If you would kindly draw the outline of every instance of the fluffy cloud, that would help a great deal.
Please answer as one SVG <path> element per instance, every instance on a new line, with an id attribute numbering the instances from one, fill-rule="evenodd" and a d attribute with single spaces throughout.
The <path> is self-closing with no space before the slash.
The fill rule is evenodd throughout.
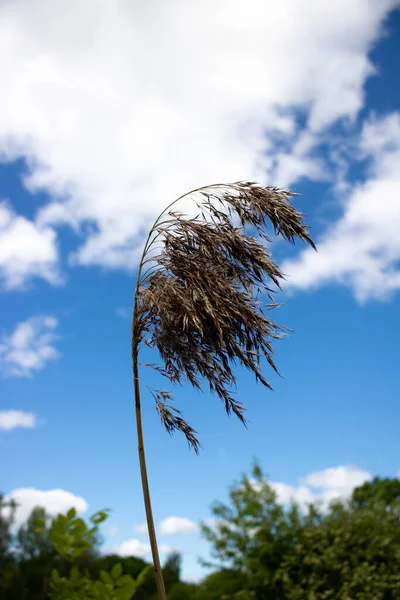
<path id="1" fill-rule="evenodd" d="M 142 542 L 136 539 L 129 539 L 114 547 L 112 552 L 122 557 L 134 556 L 139 557 L 143 557 L 150 553 L 150 545 Z"/>
<path id="2" fill-rule="evenodd" d="M 144 229 L 164 204 L 188 189 L 218 180 L 256 179 L 286 185 L 307 174 L 312 179 L 326 178 L 326 171 L 313 152 L 323 131 L 340 118 L 354 118 L 363 104 L 363 85 L 374 70 L 367 53 L 380 34 L 382 21 L 399 0 L 339 0 L 329 5 L 318 0 L 240 1 L 206 0 L 200 3 L 156 0 L 146 3 L 71 0 L 64 8 L 50 0 L 16 0 L 0 4 L 0 66 L 5 94 L 0 95 L 0 155 L 7 161 L 24 155 L 29 162 L 25 183 L 30 190 L 47 190 L 53 199 L 35 217 L 43 248 L 41 262 L 26 263 L 22 275 L 14 271 L 10 258 L 7 280 L 14 285 L 29 274 L 44 276 L 52 282 L 54 255 L 53 227 L 66 224 L 87 236 L 72 258 L 77 263 L 126 268 L 135 267 Z M 298 109 L 306 116 L 304 125 L 295 117 Z"/>
<path id="3" fill-rule="evenodd" d="M 34 276 L 39 277 L 53 284 L 61 283 L 61 279 L 57 269 L 58 253 L 56 242 L 56 233 L 52 228 L 35 223 L 22 216 L 17 216 L 10 205 L 3 201 L 0 205 L 0 283 L 8 290 L 22 288 L 30 278 Z"/>
<path id="4" fill-rule="evenodd" d="M 365 482 L 371 479 L 370 473 L 353 466 L 343 466 L 328 468 L 322 471 L 311 473 L 302 480 L 298 486 L 292 486 L 285 483 L 277 482 L 271 482 L 271 486 L 277 494 L 277 500 L 283 504 L 287 504 L 294 500 L 303 509 L 313 502 L 319 502 L 325 509 L 333 499 L 347 499 L 351 494 L 353 489 L 361 485 Z"/>
<path id="5" fill-rule="evenodd" d="M 167 535 L 184 534 L 191 533 L 197 530 L 197 524 L 189 519 L 182 517 L 171 516 L 161 521 L 160 526 L 160 535 Z"/>
<path id="6" fill-rule="evenodd" d="M 305 507 L 316 500 L 316 496 L 311 489 L 304 485 L 298 486 L 294 486 L 281 482 L 271 482 L 271 486 L 274 490 L 280 503 L 284 505 L 288 504 L 293 501 L 299 504 L 302 508 Z"/>
<path id="7" fill-rule="evenodd" d="M 337 467 L 329 468 L 319 472 L 313 472 L 307 476 L 304 480 L 306 484 L 314 488 L 319 488 L 323 490 L 329 490 L 329 493 L 336 493 L 341 496 L 346 496 L 351 493 L 354 488 L 360 486 L 371 478 L 371 476 L 368 472 L 353 466 L 339 466 Z"/>
<path id="8" fill-rule="evenodd" d="M 9 335 L 4 335 L 0 340 L 0 367 L 3 373 L 10 376 L 23 377 L 29 377 L 33 372 L 38 371 L 44 368 L 47 362 L 57 359 L 59 357 L 59 353 L 53 344 L 56 339 L 55 330 L 58 325 L 58 320 L 51 316 L 40 315 L 31 318 L 23 322 L 18 323 L 13 332 Z"/>
<path id="9" fill-rule="evenodd" d="M 82 514 L 86 512 L 88 507 L 86 501 L 82 498 L 62 489 L 57 489 L 45 491 L 32 488 L 20 488 L 14 490 L 5 497 L 5 501 L 13 500 L 17 503 L 17 507 L 15 515 L 15 524 L 18 526 L 25 522 L 33 509 L 37 506 L 43 507 L 49 515 L 55 516 L 59 513 L 64 513 L 74 506 L 78 514 Z"/>
<path id="10" fill-rule="evenodd" d="M 136 539 L 130 539 L 125 541 L 120 544 L 113 547 L 112 552 L 122 557 L 136 556 L 137 557 L 143 558 L 149 554 L 151 550 L 149 543 L 144 543 Z M 166 555 L 170 554 L 174 552 L 182 552 L 182 547 L 172 546 L 163 544 L 159 546 L 159 550 L 160 554 Z"/>
<path id="11" fill-rule="evenodd" d="M 165 536 L 169 535 L 182 534 L 186 534 L 191 533 L 197 531 L 198 527 L 196 523 L 184 517 L 170 516 L 160 522 L 159 527 L 159 534 Z M 148 535 L 148 530 L 147 523 L 143 523 L 134 526 L 134 531 L 142 535 Z"/>
<path id="12" fill-rule="evenodd" d="M 289 274 L 287 284 L 289 288 L 311 289 L 330 282 L 338 282 L 348 286 L 361 303 L 372 298 L 380 300 L 388 298 L 396 291 L 400 289 L 400 273 L 399 269 L 400 253 L 400 174 L 398 165 L 400 164 L 400 113 L 393 113 L 379 119 L 374 118 L 364 125 L 359 145 L 359 156 L 369 161 L 368 175 L 366 181 L 355 186 L 350 192 L 341 217 L 334 225 L 329 227 L 322 239 L 317 241 L 318 253 L 310 252 L 306 250 L 298 257 L 283 264 L 283 271 Z"/>
<path id="13" fill-rule="evenodd" d="M 0 411 L 0 430 L 7 431 L 20 427 L 21 428 L 34 428 L 36 425 L 36 418 L 34 413 L 28 413 L 16 410 L 9 410 L 5 411 Z"/>

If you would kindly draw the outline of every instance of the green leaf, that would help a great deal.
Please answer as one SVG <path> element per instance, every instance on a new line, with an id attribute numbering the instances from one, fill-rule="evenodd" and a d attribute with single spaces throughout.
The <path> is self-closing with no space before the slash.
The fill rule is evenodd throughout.
<path id="1" fill-rule="evenodd" d="M 109 584 L 113 585 L 113 583 L 112 579 L 108 573 L 106 571 L 102 570 L 100 572 L 100 577 L 102 581 L 106 584 Z"/>
<path id="2" fill-rule="evenodd" d="M 56 583 L 60 581 L 60 575 L 58 570 L 57 569 L 53 569 L 51 573 L 51 580 L 55 583 Z"/>
<path id="3" fill-rule="evenodd" d="M 70 575 L 70 580 L 76 582 L 79 578 L 79 571 L 78 567 L 74 566 L 75 567 L 72 567 Z"/>
<path id="4" fill-rule="evenodd" d="M 97 525 L 104 521 L 108 518 L 108 508 L 107 510 L 101 511 L 99 511 L 90 517 L 90 521 L 96 525 Z"/>
<path id="5" fill-rule="evenodd" d="M 52 542 L 53 543 L 64 543 L 65 535 L 64 533 L 56 531 L 51 531 L 49 535 Z"/>
<path id="6" fill-rule="evenodd" d="M 72 548 L 69 550 L 69 554 L 73 557 L 76 558 L 80 557 L 86 548 L 81 548 L 77 547 L 79 548 Z"/>
<path id="7" fill-rule="evenodd" d="M 106 593 L 106 589 L 103 583 L 99 581 L 95 581 L 97 582 L 94 582 L 93 587 L 97 593 L 101 594 L 105 594 Z"/>
<path id="8" fill-rule="evenodd" d="M 116 584 L 118 587 L 130 584 L 135 582 L 134 581 L 133 578 L 129 575 L 127 574 L 123 574 L 116 582 Z"/>
<path id="9" fill-rule="evenodd" d="M 68 520 L 66 516 L 62 514 L 58 514 L 56 521 L 63 527 L 66 527 L 68 523 Z"/>
<path id="10" fill-rule="evenodd" d="M 42 530 L 45 529 L 45 521 L 42 519 L 37 519 L 35 522 L 36 526 L 38 530 Z"/>
<path id="11" fill-rule="evenodd" d="M 65 527 L 58 519 L 54 519 L 52 522 L 51 529 L 50 533 L 54 534 L 56 533 L 63 534 L 65 531 Z"/>
<path id="12" fill-rule="evenodd" d="M 131 600 L 132 597 L 136 590 L 136 586 L 133 580 L 132 580 L 131 584 L 129 584 L 122 586 L 118 588 L 114 591 L 115 597 L 118 600 Z"/>
<path id="13" fill-rule="evenodd" d="M 72 530 L 74 534 L 82 534 L 86 532 L 87 531 L 87 527 L 84 521 L 80 518 L 77 518 L 73 523 Z"/>
<path id="14" fill-rule="evenodd" d="M 139 587 L 143 585 L 147 580 L 148 575 L 153 569 L 152 565 L 147 565 L 140 573 L 136 579 L 136 585 Z"/>
<path id="15" fill-rule="evenodd" d="M 77 513 L 75 508 L 73 507 L 68 511 L 66 516 L 68 520 L 72 520 L 76 517 Z"/>
<path id="16" fill-rule="evenodd" d="M 121 563 L 117 563 L 112 567 L 111 571 L 111 575 L 114 580 L 118 580 L 121 577 L 123 570 Z"/>

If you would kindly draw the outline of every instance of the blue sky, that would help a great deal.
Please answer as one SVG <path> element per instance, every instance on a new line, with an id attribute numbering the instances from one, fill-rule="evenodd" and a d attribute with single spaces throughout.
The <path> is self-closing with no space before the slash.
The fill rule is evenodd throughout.
<path id="1" fill-rule="evenodd" d="M 146 230 L 163 207 L 179 194 L 201 184 L 246 179 L 288 187 L 301 193 L 295 204 L 306 213 L 319 254 L 277 240 L 272 251 L 289 277 L 274 318 L 294 331 L 276 346 L 276 360 L 283 379 L 269 373 L 274 393 L 257 386 L 250 374 L 238 371 L 238 395 L 248 409 L 249 429 L 227 416 L 218 400 L 185 387 L 176 391 L 177 404 L 199 435 L 204 448 L 197 457 L 178 434 L 170 438 L 160 426 L 152 398 L 143 392 L 144 422 L 153 506 L 164 558 L 171 548 L 182 548 L 184 577 L 195 579 L 204 573 L 196 558 L 208 554 L 208 545 L 200 539 L 195 523 L 211 516 L 210 503 L 227 497 L 227 488 L 258 457 L 283 503 L 293 496 L 300 502 L 348 495 L 354 486 L 374 475 L 394 477 L 400 471 L 398 342 L 400 271 L 400 87 L 397 75 L 400 33 L 399 2 L 355 0 L 324 6 L 318 1 L 232 2 L 227 10 L 223 2 L 148 4 L 142 7 L 122 2 L 72 2 L 61 10 L 47 0 L 15 1 L 0 7 L 0 57 L 5 92 L 0 100 L 0 369 L 1 373 L 0 442 L 3 458 L 0 489 L 20 501 L 20 521 L 37 501 L 54 513 L 75 504 L 84 515 L 107 506 L 113 509 L 105 535 L 105 549 L 149 557 L 136 448 L 130 357 L 130 314 L 137 262 Z"/>

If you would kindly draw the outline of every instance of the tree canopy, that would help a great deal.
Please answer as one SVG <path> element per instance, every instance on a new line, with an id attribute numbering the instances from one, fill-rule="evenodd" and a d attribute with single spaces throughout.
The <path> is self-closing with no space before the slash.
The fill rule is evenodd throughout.
<path id="1" fill-rule="evenodd" d="M 305 509 L 295 504 L 282 506 L 259 464 L 255 463 L 249 475 L 244 475 L 231 486 L 227 503 L 216 501 L 212 506 L 212 524 L 202 524 L 202 532 L 211 545 L 214 571 L 197 584 L 183 582 L 181 578 L 181 556 L 175 552 L 168 556 L 162 569 L 168 600 L 400 600 L 400 481 L 395 478 L 376 478 L 355 489 L 350 498 L 337 500 L 327 507 L 311 505 Z M 101 511 L 92 517 L 87 523 L 71 511 L 52 520 L 40 507 L 34 509 L 26 522 L 17 530 L 13 524 L 15 506 L 0 499 L 0 600 L 64 600 L 115 599 L 156 600 L 157 592 L 152 567 L 140 558 L 101 554 L 98 527 L 108 514 Z"/>

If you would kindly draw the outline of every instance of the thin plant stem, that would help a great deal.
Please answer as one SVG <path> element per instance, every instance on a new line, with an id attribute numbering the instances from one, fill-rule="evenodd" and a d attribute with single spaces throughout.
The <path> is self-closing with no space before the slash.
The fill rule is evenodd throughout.
<path id="1" fill-rule="evenodd" d="M 161 566 L 152 510 L 148 479 L 144 445 L 141 411 L 141 406 L 138 357 L 140 338 L 139 325 L 137 316 L 139 291 L 142 270 L 145 258 L 151 244 L 151 237 L 157 225 L 162 217 L 169 209 L 175 203 L 187 196 L 210 186 L 202 186 L 202 187 L 191 191 L 181 196 L 168 205 L 157 218 L 150 231 L 147 238 L 139 266 L 134 298 L 134 304 L 132 322 L 132 339 L 131 350 L 133 373 L 136 423 L 138 446 L 138 452 L 142 486 L 146 515 L 155 576 L 159 600 L 167 600 Z M 216 187 L 223 184 L 217 184 L 212 187 Z"/>
<path id="2" fill-rule="evenodd" d="M 138 374 L 138 351 L 137 344 L 132 356 L 134 380 L 135 408 L 136 421 L 138 445 L 138 450 L 140 469 L 145 508 L 145 509 L 152 555 L 154 571 L 158 594 L 160 600 L 167 600 L 165 588 L 162 573 L 157 541 L 152 510 L 148 480 L 145 454 L 141 413 L 140 388 Z"/>

